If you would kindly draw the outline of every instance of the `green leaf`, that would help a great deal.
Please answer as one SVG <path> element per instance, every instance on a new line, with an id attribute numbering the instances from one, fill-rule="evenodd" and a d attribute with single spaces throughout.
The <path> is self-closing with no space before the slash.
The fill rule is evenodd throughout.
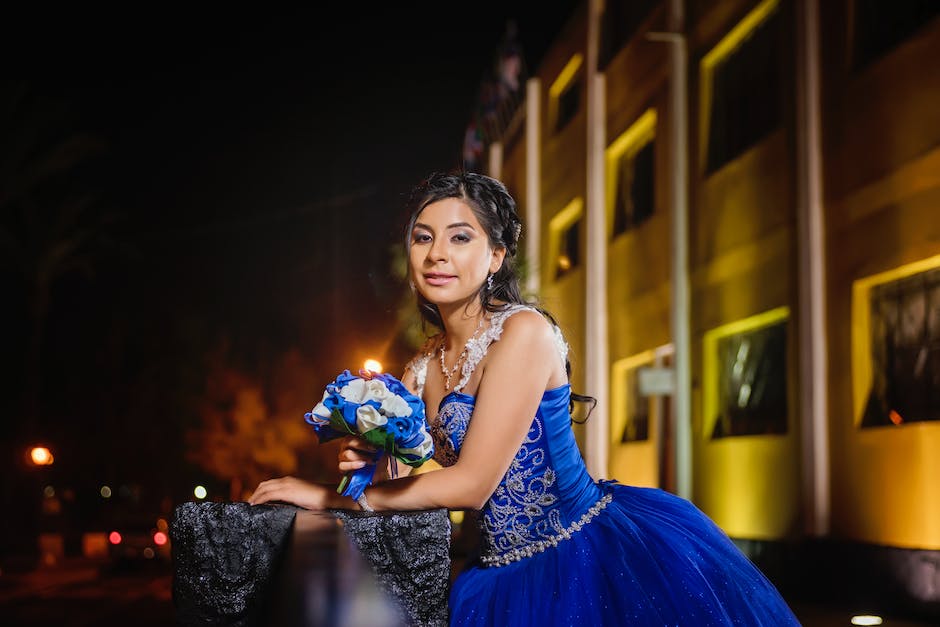
<path id="1" fill-rule="evenodd" d="M 336 431 L 348 433 L 348 434 L 355 435 L 355 433 L 349 426 L 343 418 L 342 414 L 339 410 L 334 408 L 331 413 L 330 418 L 330 424 Z"/>
<path id="2" fill-rule="evenodd" d="M 384 450 L 389 450 L 389 441 L 392 440 L 391 436 L 382 429 L 380 428 L 375 428 L 362 434 L 361 437 L 374 446 L 375 446 Z"/>

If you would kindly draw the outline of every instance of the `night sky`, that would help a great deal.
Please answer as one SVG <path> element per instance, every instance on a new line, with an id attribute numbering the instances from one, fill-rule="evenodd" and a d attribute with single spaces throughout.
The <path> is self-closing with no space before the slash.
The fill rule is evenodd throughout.
<path id="1" fill-rule="evenodd" d="M 508 20 L 514 19 L 530 73 L 574 9 L 574 3 L 507 2 L 423 3 L 390 6 L 345 3 L 280 13 L 158 6 L 96 12 L 85 7 L 0 17 L 4 64 L 0 195 L 3 225 L 3 329 L 9 388 L 2 398 L 3 438 L 9 442 L 43 439 L 59 446 L 62 472 L 92 476 L 150 472 L 171 476 L 184 456 L 184 434 L 204 393 L 207 364 L 225 362 L 265 385 L 283 373 L 284 354 L 294 349 L 310 367 L 307 393 L 311 396 L 341 369 L 359 367 L 362 357 L 380 352 L 398 369 L 407 349 L 394 340 L 403 287 L 392 271 L 390 248 L 400 242 L 407 190 L 432 170 L 458 167 L 464 130 L 474 110 L 481 81 L 488 75 Z M 23 427 L 23 390 L 27 380 L 35 252 L 76 231 L 84 234 L 80 248 L 56 266 L 43 319 L 38 420 L 28 433 Z M 30 206 L 9 201 L 11 182 L 25 180 L 13 164 L 17 145 L 35 157 L 77 135 L 85 156 L 32 189 Z M 71 221 L 63 222 L 63 207 L 78 198 L 87 201 Z"/>

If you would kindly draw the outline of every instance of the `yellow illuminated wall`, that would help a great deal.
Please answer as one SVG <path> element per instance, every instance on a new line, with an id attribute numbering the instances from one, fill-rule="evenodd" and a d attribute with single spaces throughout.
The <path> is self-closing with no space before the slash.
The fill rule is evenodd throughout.
<path id="1" fill-rule="evenodd" d="M 852 287 L 851 366 L 852 420 L 840 420 L 834 440 L 841 448 L 839 477 L 851 478 L 851 491 L 840 490 L 837 501 L 841 521 L 846 510 L 854 513 L 848 528 L 861 540 L 910 548 L 940 549 L 940 422 L 920 422 L 891 426 L 860 428 L 861 421 L 872 380 L 870 309 L 870 290 L 874 287 L 940 266 L 940 254 L 854 281 Z"/>
<path id="2" fill-rule="evenodd" d="M 705 475 L 696 485 L 696 501 L 730 536 L 753 539 L 779 539 L 792 532 L 798 518 L 798 502 L 799 452 L 797 447 L 794 385 L 790 384 L 787 434 L 780 435 L 750 435 L 710 439 L 719 411 L 718 402 L 719 369 L 717 348 L 719 339 L 772 325 L 789 318 L 789 308 L 781 307 L 715 328 L 706 333 L 703 341 L 702 426 L 692 450 L 697 462 Z M 788 373 L 793 373 L 793 325 L 788 325 Z"/>
<path id="3" fill-rule="evenodd" d="M 689 214 L 692 359 L 693 500 L 730 535 L 741 538 L 770 540 L 784 538 L 799 530 L 801 460 L 796 409 L 799 405 L 797 379 L 796 324 L 788 324 L 788 433 L 781 435 L 757 435 L 709 439 L 715 415 L 717 376 L 714 347 L 720 337 L 780 320 L 797 304 L 795 269 L 797 256 L 794 161 L 787 114 L 782 115 L 783 124 L 714 172 L 706 173 L 706 149 L 708 145 L 713 70 L 779 8 L 779 0 L 766 0 L 755 3 L 734 3 L 740 11 L 716 11 L 701 32 L 699 46 L 706 51 L 699 61 L 698 127 L 692 135 L 697 141 L 697 163 Z M 752 7 L 740 21 L 733 18 L 746 11 L 745 4 Z"/>
<path id="4" fill-rule="evenodd" d="M 823 113 L 827 272 L 827 322 L 829 357 L 829 403 L 832 492 L 832 535 L 882 546 L 940 550 L 940 423 L 916 423 L 893 427 L 859 428 L 861 405 L 871 377 L 870 330 L 867 323 L 869 291 L 875 286 L 940 264 L 940 73 L 926 70 L 924 59 L 940 58 L 940 20 L 934 19 L 866 67 L 853 69 L 845 59 L 851 38 L 850 2 L 820 3 L 822 23 L 847 24 L 844 31 L 835 30 L 820 42 L 827 72 L 822 78 L 828 95 Z"/>
<path id="5" fill-rule="evenodd" d="M 662 418 L 655 410 L 657 404 L 652 402 L 654 408 L 649 417 L 649 438 L 644 441 L 620 442 L 628 419 L 629 395 L 634 392 L 628 387 L 629 375 L 639 367 L 652 365 L 655 358 L 655 352 L 650 350 L 613 363 L 610 381 L 610 445 L 608 463 L 609 476 L 625 484 L 650 487 L 659 487 L 659 440 L 657 436 L 659 422 Z M 634 399 L 634 402 L 649 402 L 644 399 Z"/>

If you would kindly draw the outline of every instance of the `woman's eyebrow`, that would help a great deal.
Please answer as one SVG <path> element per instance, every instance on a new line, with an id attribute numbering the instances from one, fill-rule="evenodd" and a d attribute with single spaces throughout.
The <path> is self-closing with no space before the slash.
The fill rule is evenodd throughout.
<path id="1" fill-rule="evenodd" d="M 471 224 L 464 222 L 459 222 L 448 225 L 445 230 L 456 228 L 468 228 L 474 231 L 476 230 Z M 433 228 L 423 223 L 416 223 L 413 225 L 413 229 L 423 229 L 431 232 L 435 232 Z"/>

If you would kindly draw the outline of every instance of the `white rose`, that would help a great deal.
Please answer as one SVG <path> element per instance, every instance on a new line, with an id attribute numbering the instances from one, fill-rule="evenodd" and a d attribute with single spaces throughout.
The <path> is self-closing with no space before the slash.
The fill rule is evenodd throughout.
<path id="1" fill-rule="evenodd" d="M 380 380 L 374 379 L 366 382 L 365 391 L 363 402 L 373 400 L 381 402 L 382 401 L 390 396 L 390 392 L 384 382 Z"/>
<path id="2" fill-rule="evenodd" d="M 401 397 L 394 395 L 390 395 L 381 402 L 381 410 L 387 415 L 391 415 L 397 417 L 405 417 L 410 416 L 413 412 L 411 406 Z"/>
<path id="3" fill-rule="evenodd" d="M 359 404 L 363 402 L 366 389 L 366 381 L 359 379 L 354 379 L 340 389 L 340 394 L 343 399 L 352 403 Z"/>
<path id="4" fill-rule="evenodd" d="M 420 458 L 426 457 L 433 447 L 433 441 L 430 434 L 426 434 L 424 439 L 419 446 L 412 448 L 407 448 L 397 449 L 402 453 L 415 455 Z"/>
<path id="5" fill-rule="evenodd" d="M 311 413 L 318 417 L 327 419 L 330 418 L 331 413 L 329 409 L 325 406 L 323 402 L 321 401 L 314 407 Z M 330 395 L 329 393 L 325 391 L 322 400 L 326 400 Z"/>
<path id="6" fill-rule="evenodd" d="M 364 433 L 387 423 L 387 418 L 380 413 L 376 408 L 370 405 L 361 405 L 356 412 L 356 422 L 358 433 Z"/>

